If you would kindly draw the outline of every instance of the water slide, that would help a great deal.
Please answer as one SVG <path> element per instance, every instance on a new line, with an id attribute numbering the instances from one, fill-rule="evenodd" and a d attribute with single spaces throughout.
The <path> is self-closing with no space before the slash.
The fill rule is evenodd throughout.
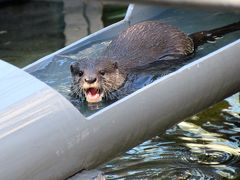
<path id="1" fill-rule="evenodd" d="M 0 168 L 1 179 L 8 180 L 18 179 L 23 180 L 53 180 L 65 179 L 85 169 L 92 169 L 146 140 L 163 132 L 168 128 L 190 116 L 218 102 L 240 90 L 240 63 L 239 59 L 240 53 L 240 40 L 236 40 L 200 58 L 161 78 L 91 115 L 85 116 L 68 100 L 64 96 L 41 80 L 31 75 L 36 71 L 45 67 L 54 60 L 57 55 L 66 54 L 89 44 L 112 38 L 130 25 L 140 21 L 147 20 L 166 13 L 166 9 L 156 6 L 130 5 L 124 20 L 103 29 L 80 40 L 21 69 L 0 60 Z"/>

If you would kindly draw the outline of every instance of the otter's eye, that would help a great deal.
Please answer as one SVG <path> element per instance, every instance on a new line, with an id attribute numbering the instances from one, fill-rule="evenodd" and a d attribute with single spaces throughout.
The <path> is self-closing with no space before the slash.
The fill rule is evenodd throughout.
<path id="1" fill-rule="evenodd" d="M 105 71 L 104 70 L 100 70 L 99 72 L 101 75 L 105 75 Z"/>
<path id="2" fill-rule="evenodd" d="M 84 72 L 80 70 L 78 73 L 79 77 L 81 77 L 82 76 Z"/>

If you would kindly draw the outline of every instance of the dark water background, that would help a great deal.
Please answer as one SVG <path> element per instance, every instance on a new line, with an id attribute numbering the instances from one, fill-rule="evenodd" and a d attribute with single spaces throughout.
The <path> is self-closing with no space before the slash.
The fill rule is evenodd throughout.
<path id="1" fill-rule="evenodd" d="M 143 143 L 111 161 L 98 168 L 106 174 L 107 179 L 151 179 L 155 178 L 162 179 L 240 179 L 240 109 L 239 94 L 236 94 L 175 126 L 165 132 L 165 133 Z M 0 6 L 0 58 L 4 59 L 20 67 L 24 66 L 43 56 L 55 51 L 65 45 L 65 39 L 63 31 L 65 26 L 63 19 L 64 15 L 62 2 L 43 2 L 29 2 L 22 4 Z M 205 29 L 209 29 L 222 26 L 239 20 L 239 14 L 233 13 L 191 11 L 191 16 L 189 16 L 189 12 L 184 10 L 170 10 L 155 19 L 160 19 L 179 27 L 184 31 L 188 33 L 194 32 Z M 56 89 L 69 99 L 70 74 L 68 68 L 71 61 L 67 58 L 60 57 L 56 57 L 45 69 L 34 72 L 34 75 Z M 213 44 L 206 44 L 198 49 L 196 56 L 193 60 L 203 56 L 239 38 L 240 32 L 227 35 Z M 109 24 L 120 18 L 124 12 L 122 8 L 118 9 L 104 8 L 104 25 Z M 78 57 L 87 56 L 94 56 L 101 52 L 107 45 L 107 42 L 97 44 L 93 45 L 88 48 L 83 50 L 79 49 Z M 148 84 L 157 77 L 159 77 L 168 72 L 157 73 L 153 70 L 151 75 L 140 74 L 139 83 L 135 84 L 134 88 L 141 88 L 137 85 L 144 83 Z M 86 115 L 93 113 L 86 104 L 82 110 Z"/>

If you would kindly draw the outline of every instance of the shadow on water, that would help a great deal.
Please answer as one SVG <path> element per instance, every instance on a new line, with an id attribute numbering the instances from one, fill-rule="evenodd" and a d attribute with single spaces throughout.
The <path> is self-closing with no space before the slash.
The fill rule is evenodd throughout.
<path id="1" fill-rule="evenodd" d="M 165 133 L 143 143 L 111 161 L 98 168 L 106 174 L 107 179 L 152 179 L 154 178 L 163 179 L 240 179 L 240 109 L 239 94 L 236 94 L 175 126 L 167 130 Z M 64 46 L 65 44 L 63 2 L 44 2 L 40 1 L 38 2 L 21 4 L 16 6 L 9 5 L 5 7 L 0 7 L 0 57 L 21 67 L 32 62 L 40 57 L 50 53 Z M 216 12 L 212 13 L 192 11 L 190 17 L 187 11 L 177 10 L 170 10 L 164 12 L 159 18 L 171 24 L 178 26 L 185 32 L 189 33 L 221 26 L 239 20 L 239 14 Z M 74 60 L 56 55 L 53 60 L 44 68 L 42 68 L 32 74 L 57 90 L 77 106 L 81 107 L 81 111 L 87 116 L 95 112 L 96 109 L 100 109 L 106 106 L 106 104 L 99 104 L 98 107 L 90 107 L 84 102 L 77 99 L 73 99 L 69 96 L 71 79 L 69 71 L 69 64 Z M 197 55 L 191 61 L 199 58 L 239 38 L 240 33 L 232 33 L 212 44 L 206 44 L 198 49 Z M 89 56 L 95 56 L 108 46 L 108 42 L 97 43 L 84 49 L 79 49 L 78 53 L 69 55 L 80 57 Z M 132 89 L 138 89 L 163 75 L 172 71 L 157 73 L 153 70 L 151 74 L 141 74 L 135 84 L 130 84 Z M 109 20 L 121 18 L 123 14 L 122 6 L 118 12 L 112 12 L 107 8 L 103 8 L 105 14 L 104 18 Z M 171 70 L 177 69 L 181 67 L 176 67 Z M 104 22 L 107 24 L 113 22 Z"/>
<path id="2" fill-rule="evenodd" d="M 0 30 L 0 58 L 20 67 L 22 67 L 35 61 L 40 58 L 57 50 L 63 47 L 65 42 L 63 33 L 64 25 L 62 10 L 63 11 L 63 3 L 51 3 L 38 1 L 33 3 L 25 2 L 27 3 L 14 3 L 13 5 L 9 5 L 0 8 L 0 23 L 1 21 Z"/>
<path id="3" fill-rule="evenodd" d="M 101 15 L 102 6 L 98 3 L 91 4 L 76 0 L 66 1 L 68 0 L 58 1 L 49 1 L 11 0 L 0 0 L 0 58 L 19 67 L 23 67 L 41 58 L 62 48 L 66 45 L 75 41 L 97 30 L 102 28 Z M 112 22 L 118 19 L 111 18 Z M 111 17 L 110 10 L 107 14 Z M 106 15 L 104 15 L 102 19 L 106 19 Z"/>

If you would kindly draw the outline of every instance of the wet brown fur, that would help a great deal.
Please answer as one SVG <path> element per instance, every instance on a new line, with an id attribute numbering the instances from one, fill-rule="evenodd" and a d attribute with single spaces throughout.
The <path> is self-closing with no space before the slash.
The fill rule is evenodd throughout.
<path id="1" fill-rule="evenodd" d="M 174 59 L 178 59 L 193 54 L 197 46 L 205 43 L 208 39 L 206 38 L 209 32 L 215 32 L 214 30 L 205 32 L 195 33 L 189 36 L 184 33 L 175 27 L 165 23 L 157 21 L 145 21 L 131 26 L 127 29 L 119 34 L 117 38 L 113 40 L 101 56 L 96 59 L 83 59 L 71 65 L 73 80 L 73 88 L 78 93 L 84 89 L 90 87 L 100 88 L 104 93 L 105 96 L 110 96 L 111 92 L 116 90 L 123 85 L 127 75 L 132 69 L 150 64 L 157 61 L 170 61 Z M 83 80 L 86 78 L 95 78 L 97 79 L 95 83 L 90 85 Z M 77 70 L 83 71 L 83 75 L 79 78 Z M 217 30 L 221 31 L 221 27 Z M 212 39 L 212 36 L 207 37 Z M 103 72 L 104 76 L 100 73 Z"/>

